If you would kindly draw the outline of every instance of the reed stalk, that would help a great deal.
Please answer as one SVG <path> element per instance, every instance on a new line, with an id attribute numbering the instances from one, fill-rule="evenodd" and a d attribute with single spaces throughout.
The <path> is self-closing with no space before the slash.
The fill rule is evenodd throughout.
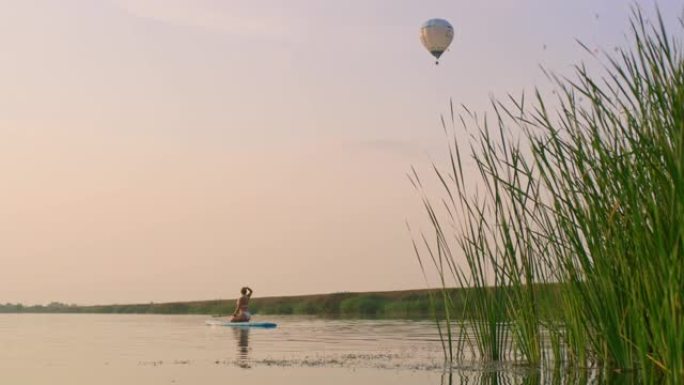
<path id="1" fill-rule="evenodd" d="M 445 338 L 450 340 L 454 314 L 465 315 L 474 334 L 475 351 L 482 360 L 521 360 L 533 366 L 551 362 L 576 367 L 597 367 L 637 371 L 645 382 L 659 377 L 672 384 L 684 384 L 684 164 L 684 62 L 680 43 L 667 34 L 660 13 L 656 22 L 649 22 L 636 7 L 631 20 L 632 46 L 604 56 L 604 75 L 596 75 L 578 64 L 575 79 L 550 76 L 558 91 L 553 99 L 538 92 L 530 105 L 523 97 L 493 102 L 495 124 L 468 111 L 456 114 L 452 105 L 449 117 L 441 119 L 447 137 L 449 161 L 446 167 L 432 166 L 444 197 L 429 197 L 416 171 L 410 177 L 422 197 L 435 237 L 423 237 L 423 252 L 417 251 L 419 258 L 429 255 L 441 279 L 445 310 L 452 306 L 448 289 L 451 284 L 470 288 L 466 307 L 447 311 Z M 465 177 L 463 147 L 467 147 L 479 179 L 472 180 Z M 542 291 L 557 288 L 551 303 Z M 544 348 L 550 340 L 552 349 Z"/>

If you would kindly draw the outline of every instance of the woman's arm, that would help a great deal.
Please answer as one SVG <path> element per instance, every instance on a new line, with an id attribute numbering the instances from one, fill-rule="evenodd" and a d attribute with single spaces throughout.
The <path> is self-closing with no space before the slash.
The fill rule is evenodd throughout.
<path id="1" fill-rule="evenodd" d="M 249 297 L 251 297 L 251 296 L 253 292 L 253 290 L 251 288 L 247 287 L 245 288 L 249 291 L 248 292 L 246 295 Z"/>

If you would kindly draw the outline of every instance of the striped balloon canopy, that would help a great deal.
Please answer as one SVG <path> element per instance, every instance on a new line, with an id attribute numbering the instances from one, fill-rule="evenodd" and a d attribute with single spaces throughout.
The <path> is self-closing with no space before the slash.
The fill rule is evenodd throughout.
<path id="1" fill-rule="evenodd" d="M 424 46 L 437 60 L 436 64 L 443 53 L 446 51 L 453 39 L 454 34 L 454 30 L 451 24 L 447 20 L 435 18 L 427 21 L 421 26 L 420 37 L 421 41 Z"/>

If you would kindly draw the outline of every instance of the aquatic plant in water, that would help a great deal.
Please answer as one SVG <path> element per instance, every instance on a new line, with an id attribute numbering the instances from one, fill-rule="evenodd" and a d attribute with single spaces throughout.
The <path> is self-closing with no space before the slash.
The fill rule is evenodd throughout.
<path id="1" fill-rule="evenodd" d="M 604 55 L 604 76 L 591 75 L 584 65 L 577 65 L 574 80 L 548 74 L 557 89 L 552 99 L 538 91 L 530 104 L 522 97 L 493 102 L 495 120 L 479 117 L 465 108 L 458 114 L 452 105 L 449 117 L 441 120 L 450 145 L 448 167 L 432 167 L 443 196 L 429 195 L 418 172 L 412 170 L 410 179 L 421 194 L 432 228 L 428 236 L 420 236 L 415 248 L 423 270 L 429 261 L 439 274 L 447 308 L 446 346 L 448 358 L 461 357 L 466 345 L 450 343 L 456 332 L 452 315 L 466 313 L 474 341 L 469 346 L 483 360 L 513 360 L 535 365 L 606 368 L 616 370 L 636 370 L 644 380 L 663 379 L 672 384 L 684 384 L 684 132 L 684 65 L 681 42 L 668 35 L 659 13 L 657 23 L 648 22 L 637 7 L 633 13 L 631 27 L 632 47 Z M 450 301 L 448 287 L 470 287 L 467 298 L 456 307 Z M 465 176 L 464 161 L 473 162 L 480 178 L 477 184 Z"/>

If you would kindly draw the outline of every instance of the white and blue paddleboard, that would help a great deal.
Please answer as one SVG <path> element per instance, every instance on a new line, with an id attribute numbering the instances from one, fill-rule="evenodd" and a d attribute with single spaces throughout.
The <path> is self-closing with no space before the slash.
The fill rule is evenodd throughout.
<path id="1" fill-rule="evenodd" d="M 278 324 L 270 322 L 232 322 L 224 320 L 208 320 L 204 322 L 211 326 L 221 326 L 243 328 L 276 328 Z"/>

